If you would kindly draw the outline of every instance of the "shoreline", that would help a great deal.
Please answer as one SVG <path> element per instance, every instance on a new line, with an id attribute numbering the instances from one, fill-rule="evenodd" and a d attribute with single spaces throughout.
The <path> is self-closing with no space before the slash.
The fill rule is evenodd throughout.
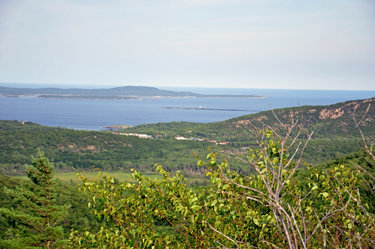
<path id="1" fill-rule="evenodd" d="M 254 112 L 258 112 L 258 110 L 250 110 L 234 109 L 230 109 L 214 108 L 197 107 L 190 108 L 180 107 L 162 107 L 160 108 L 170 109 L 187 110 L 206 110 L 223 111 L 239 111 Z"/>
<path id="2" fill-rule="evenodd" d="M 127 125 L 112 125 L 108 126 L 104 126 L 103 128 L 109 129 L 113 129 L 120 130 L 126 129 L 134 127 L 135 126 Z"/>
<path id="3" fill-rule="evenodd" d="M 264 99 L 268 97 L 262 96 L 235 96 L 227 95 L 219 96 L 221 95 L 195 96 L 139 96 L 131 95 L 109 96 L 88 96 L 80 95 L 82 96 L 76 95 L 63 95 L 43 94 L 17 95 L 4 94 L 0 93 L 0 98 L 27 98 L 48 99 L 52 99 L 81 100 L 142 100 L 157 101 L 161 98 L 225 98 L 248 99 Z"/>

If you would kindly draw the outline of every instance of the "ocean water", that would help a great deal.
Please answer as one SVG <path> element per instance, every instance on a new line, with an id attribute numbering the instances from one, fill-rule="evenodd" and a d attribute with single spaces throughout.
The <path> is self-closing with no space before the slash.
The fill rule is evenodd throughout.
<path id="1" fill-rule="evenodd" d="M 109 125 L 136 125 L 152 123 L 178 121 L 185 121 L 206 123 L 226 120 L 231 118 L 266 110 L 279 108 L 303 105 L 327 105 L 345 101 L 375 97 L 375 91 L 354 91 L 300 90 L 254 89 L 204 88 L 193 88 L 159 87 L 161 89 L 179 91 L 188 91 L 206 94 L 255 94 L 264 96 L 267 98 L 259 99 L 211 98 L 162 98 L 151 100 L 147 99 L 143 100 L 76 100 L 54 99 L 39 99 L 27 97 L 23 98 L 0 98 L 0 119 L 7 120 L 32 121 L 43 125 L 64 127 L 76 129 L 95 130 L 100 130 Z M 243 111 L 202 110 L 166 109 L 162 107 L 196 108 L 200 106 L 213 109 L 235 109 Z"/>

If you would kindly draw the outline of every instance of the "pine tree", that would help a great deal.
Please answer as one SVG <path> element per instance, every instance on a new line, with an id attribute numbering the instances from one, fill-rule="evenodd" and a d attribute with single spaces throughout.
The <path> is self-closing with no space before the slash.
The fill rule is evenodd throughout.
<path id="1" fill-rule="evenodd" d="M 63 236 L 64 234 L 60 222 L 67 215 L 68 206 L 60 206 L 56 205 L 56 196 L 54 192 L 57 182 L 53 180 L 54 170 L 48 159 L 44 155 L 44 153 L 39 151 L 37 158 L 32 158 L 32 165 L 27 167 L 27 175 L 29 180 L 23 181 L 20 186 L 14 189 L 9 189 L 5 188 L 5 192 L 13 199 L 16 209 L 12 209 L 0 208 L 0 215 L 5 217 L 14 225 L 14 229 L 8 232 L 10 235 L 8 239 L 0 241 L 0 248 L 36 248 L 40 247 L 47 248 L 59 248 L 64 245 Z"/>

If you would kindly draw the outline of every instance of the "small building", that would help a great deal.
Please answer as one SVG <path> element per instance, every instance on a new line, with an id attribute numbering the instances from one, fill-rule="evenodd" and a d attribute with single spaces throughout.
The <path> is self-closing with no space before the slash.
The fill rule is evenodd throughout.
<path id="1" fill-rule="evenodd" d="M 178 136 L 176 137 L 175 138 L 175 139 L 180 140 L 186 140 L 186 138 L 184 137 Z"/>
<path id="2" fill-rule="evenodd" d="M 149 135 L 145 134 L 137 134 L 135 135 L 141 138 L 148 138 Z"/>

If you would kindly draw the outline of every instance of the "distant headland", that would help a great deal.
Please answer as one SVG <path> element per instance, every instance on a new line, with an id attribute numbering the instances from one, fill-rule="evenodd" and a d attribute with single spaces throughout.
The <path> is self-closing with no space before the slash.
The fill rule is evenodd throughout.
<path id="1" fill-rule="evenodd" d="M 4 87 L 0 86 L 0 97 L 14 97 L 12 98 L 27 97 L 55 99 L 83 99 L 106 100 L 149 100 L 149 98 L 157 99 L 158 98 L 265 98 L 264 96 L 258 95 L 243 95 L 209 94 L 201 94 L 185 91 L 176 92 L 176 91 L 162 90 L 154 87 L 136 86 L 127 86 L 104 89 L 82 89 L 74 88 L 70 89 L 52 88 L 18 88 Z"/>
<path id="2" fill-rule="evenodd" d="M 207 110 L 224 111 L 244 111 L 255 112 L 259 112 L 256 110 L 250 110 L 234 109 L 223 109 L 211 108 L 207 108 L 199 106 L 199 107 L 188 108 L 182 107 L 163 107 L 161 108 L 169 109 L 173 109 L 190 110 Z"/>

